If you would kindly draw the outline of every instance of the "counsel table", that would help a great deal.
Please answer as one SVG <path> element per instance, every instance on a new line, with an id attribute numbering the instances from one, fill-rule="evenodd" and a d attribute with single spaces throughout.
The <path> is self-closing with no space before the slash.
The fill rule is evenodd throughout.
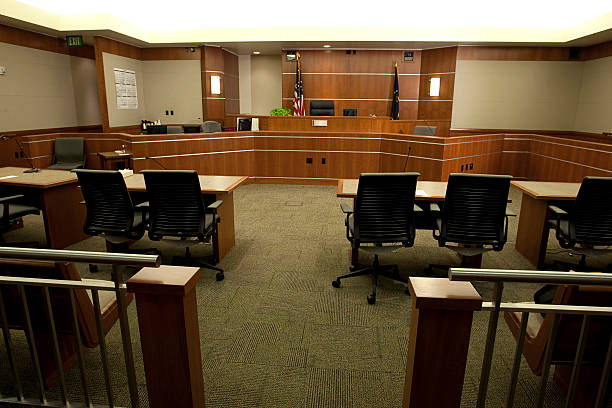
<path id="1" fill-rule="evenodd" d="M 233 191 L 239 186 L 247 181 L 248 176 L 217 176 L 199 175 L 201 191 L 205 198 L 205 203 L 211 203 L 217 200 L 223 200 L 223 203 L 217 211 L 220 217 L 220 221 L 218 225 L 218 235 L 213 237 L 213 250 L 218 260 L 221 260 L 234 245 L 235 241 L 234 212 Z M 125 178 L 126 185 L 129 191 L 134 192 L 146 192 L 146 188 L 143 174 L 135 174 Z"/>
<path id="2" fill-rule="evenodd" d="M 79 204 L 83 200 L 76 174 L 68 171 L 44 169 L 37 173 L 22 173 L 27 168 L 13 167 L 1 167 L 0 172 L 0 195 L 25 194 L 27 202 L 40 207 L 43 217 L 48 248 L 60 249 L 87 238 L 83 230 L 85 218 L 85 207 Z"/>
<path id="3" fill-rule="evenodd" d="M 511 184 L 523 192 L 516 242 L 515 246 L 517 250 L 535 266 L 541 268 L 545 258 L 548 237 L 547 218 L 548 205 L 552 201 L 575 200 L 581 184 L 577 183 L 522 181 L 512 181 Z"/>

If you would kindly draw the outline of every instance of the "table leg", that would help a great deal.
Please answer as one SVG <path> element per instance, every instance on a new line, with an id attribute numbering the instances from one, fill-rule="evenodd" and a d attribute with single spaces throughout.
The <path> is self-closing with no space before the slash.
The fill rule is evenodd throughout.
<path id="1" fill-rule="evenodd" d="M 83 228 L 85 222 L 86 212 L 85 206 L 80 204 L 83 199 L 81 191 L 78 187 L 77 182 L 56 187 L 41 190 L 40 197 L 40 201 L 44 222 L 47 241 L 47 247 L 55 249 L 61 249 L 87 238 L 88 236 L 84 233 Z"/>
<path id="2" fill-rule="evenodd" d="M 356 267 L 359 263 L 359 249 L 353 247 L 351 250 L 351 265 Z M 353 198 L 353 210 L 355 207 L 356 201 L 356 197 L 354 200 Z"/>
<path id="3" fill-rule="evenodd" d="M 217 227 L 218 231 L 216 235 L 213 238 L 213 249 L 215 257 L 220 262 L 223 258 L 235 244 L 234 208 L 233 192 L 228 193 L 222 193 L 215 196 L 215 200 L 223 200 L 223 203 L 217 211 L 220 217 L 220 221 Z"/>
<path id="4" fill-rule="evenodd" d="M 519 253 L 520 253 L 535 266 L 539 268 L 543 265 L 546 253 L 546 249 L 548 237 L 548 229 L 546 225 L 546 220 L 548 204 L 546 200 L 539 200 L 531 197 L 524 193 L 522 197 L 520 216 L 515 247 Z"/>

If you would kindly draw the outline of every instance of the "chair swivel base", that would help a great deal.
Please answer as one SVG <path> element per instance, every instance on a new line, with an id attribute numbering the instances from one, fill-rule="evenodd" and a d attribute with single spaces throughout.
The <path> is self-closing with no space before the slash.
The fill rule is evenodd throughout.
<path id="1" fill-rule="evenodd" d="M 376 300 L 376 293 L 378 278 L 378 276 L 383 276 L 401 283 L 407 284 L 407 281 L 399 276 L 399 269 L 397 265 L 379 265 L 376 257 L 372 266 L 358 265 L 353 265 L 350 267 L 351 273 L 339 276 L 332 283 L 332 287 L 339 288 L 341 285 L 341 279 L 344 279 L 359 276 L 368 275 L 372 275 L 372 289 L 371 294 L 366 297 L 369 304 L 375 304 Z M 409 294 L 409 290 L 406 288 L 404 293 Z"/>
<path id="2" fill-rule="evenodd" d="M 199 261 L 195 259 L 190 256 L 176 256 L 172 258 L 172 265 L 191 266 L 195 266 L 212 270 L 217 271 L 216 278 L 217 281 L 222 281 L 224 278 L 224 271 L 220 268 L 208 263 Z"/>

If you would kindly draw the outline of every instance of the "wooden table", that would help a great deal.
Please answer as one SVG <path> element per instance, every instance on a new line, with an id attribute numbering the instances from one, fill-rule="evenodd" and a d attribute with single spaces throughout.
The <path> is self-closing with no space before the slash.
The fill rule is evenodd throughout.
<path id="1" fill-rule="evenodd" d="M 248 180 L 248 176 L 220 176 L 200 175 L 199 177 L 202 194 L 204 195 L 206 204 L 209 204 L 217 200 L 223 200 L 223 203 L 217 211 L 220 217 L 217 235 L 213 237 L 213 251 L 219 262 L 235 244 L 234 210 L 233 191 Z M 125 178 L 126 185 L 129 191 L 134 192 L 146 192 L 146 188 L 143 174 L 135 174 Z"/>
<path id="2" fill-rule="evenodd" d="M 120 153 L 114 152 L 99 152 L 97 153 L 100 160 L 101 168 L 107 170 L 115 170 L 132 168 L 131 161 L 132 155 L 130 152 Z"/>
<path id="3" fill-rule="evenodd" d="M 447 182 L 435 181 L 417 181 L 415 196 L 416 201 L 443 201 L 446 193 Z M 356 198 L 359 179 L 339 179 L 338 184 L 337 197 L 348 198 Z"/>
<path id="4" fill-rule="evenodd" d="M 547 216 L 548 206 L 551 201 L 575 200 L 581 184 L 575 183 L 524 181 L 511 181 L 512 185 L 523 192 L 516 242 L 515 246 L 517 250 L 535 266 L 539 268 L 543 266 L 545 257 L 548 238 Z"/>
<path id="5" fill-rule="evenodd" d="M 47 246 L 54 249 L 60 249 L 87 238 L 83 230 L 86 214 L 85 207 L 79 204 L 84 199 L 79 188 L 76 174 L 68 171 L 44 169 L 37 173 L 22 173 L 27 168 L 15 167 L 1 167 L 0 172 L 0 195 L 24 194 L 27 200 L 41 209 L 44 222 Z"/>

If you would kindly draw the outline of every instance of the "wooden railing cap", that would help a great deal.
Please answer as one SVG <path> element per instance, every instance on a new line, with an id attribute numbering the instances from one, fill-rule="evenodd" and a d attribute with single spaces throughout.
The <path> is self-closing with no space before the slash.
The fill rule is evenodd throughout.
<path id="1" fill-rule="evenodd" d="M 200 269 L 196 267 L 174 266 L 163 265 L 158 268 L 144 267 L 126 282 L 128 291 L 136 293 L 165 295 L 176 296 L 183 296 L 188 293 L 193 289 L 200 278 L 201 274 Z"/>
<path id="2" fill-rule="evenodd" d="M 481 310 L 482 304 L 482 298 L 470 282 L 464 282 L 450 281 L 446 278 L 409 277 L 409 287 L 413 300 L 416 309 L 470 310 L 474 311 Z"/>

